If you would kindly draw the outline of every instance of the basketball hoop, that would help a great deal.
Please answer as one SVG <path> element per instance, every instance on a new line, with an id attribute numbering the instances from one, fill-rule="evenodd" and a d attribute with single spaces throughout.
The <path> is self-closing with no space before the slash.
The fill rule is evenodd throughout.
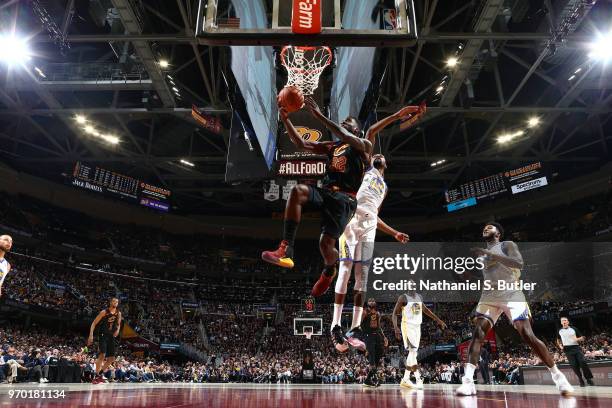
<path id="1" fill-rule="evenodd" d="M 294 86 L 300 89 L 304 95 L 312 95 L 318 86 L 320 76 L 324 70 L 332 62 L 332 52 L 330 48 L 326 46 L 319 46 L 315 47 L 307 46 L 283 46 L 280 56 L 282 65 L 287 69 L 288 75 L 288 81 L 286 86 Z"/>

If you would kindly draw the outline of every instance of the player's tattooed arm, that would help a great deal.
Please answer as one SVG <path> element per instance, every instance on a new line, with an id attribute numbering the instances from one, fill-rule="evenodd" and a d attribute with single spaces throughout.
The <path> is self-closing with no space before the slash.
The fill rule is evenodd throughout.
<path id="1" fill-rule="evenodd" d="M 391 124 L 409 115 L 412 115 L 407 119 L 409 127 L 416 122 L 426 111 L 426 104 L 422 104 L 418 106 L 406 106 L 395 113 L 379 121 L 371 126 L 366 133 L 366 139 L 370 141 L 374 145 L 376 142 L 377 135 L 385 128 Z"/>
<path id="2" fill-rule="evenodd" d="M 401 333 L 397 321 L 397 316 L 402 314 L 402 309 L 407 303 L 406 296 L 402 294 L 399 296 L 394 308 L 391 318 L 394 329 L 395 336 L 397 340 L 401 340 Z"/>
<path id="3" fill-rule="evenodd" d="M 325 127 L 333 133 L 343 142 L 348 144 L 357 150 L 370 155 L 372 151 L 372 144 L 368 140 L 357 137 L 341 126 L 335 123 L 323 115 L 315 101 L 310 97 L 305 97 L 305 106 L 315 118 L 322 122 Z"/>
<path id="4" fill-rule="evenodd" d="M 385 223 L 382 219 L 378 218 L 377 221 L 377 229 L 384 233 L 389 235 L 393 237 L 399 242 L 403 243 L 407 243 L 409 240 L 409 235 L 405 233 L 396 230 Z"/>

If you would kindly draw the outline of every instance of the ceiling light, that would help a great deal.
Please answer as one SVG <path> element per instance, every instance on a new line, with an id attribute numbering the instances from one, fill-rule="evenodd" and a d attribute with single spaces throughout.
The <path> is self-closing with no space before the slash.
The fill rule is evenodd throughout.
<path id="1" fill-rule="evenodd" d="M 539 125 L 541 121 L 539 117 L 530 117 L 528 121 L 528 127 L 531 128 L 535 127 Z"/>
<path id="2" fill-rule="evenodd" d="M 167 60 L 163 59 L 162 58 L 159 62 L 160 67 L 163 68 L 168 68 L 169 66 L 169 62 Z"/>
<path id="3" fill-rule="evenodd" d="M 172 90 L 176 92 L 180 92 L 179 91 L 176 87 L 172 87 Z"/>
<path id="4" fill-rule="evenodd" d="M 436 93 L 439 93 L 443 91 L 444 89 L 445 88 L 441 85 L 436 89 Z"/>
<path id="5" fill-rule="evenodd" d="M 16 64 L 22 64 L 31 59 L 29 48 L 25 39 L 19 39 L 12 35 L 0 35 L 0 61 L 7 63 L 9 65 Z"/>
<path id="6" fill-rule="evenodd" d="M 85 132 L 92 134 L 96 133 L 96 131 L 94 127 L 90 125 L 88 125 L 84 127 Z"/>
<path id="7" fill-rule="evenodd" d="M 46 76 L 43 71 L 39 68 L 38 67 L 34 67 L 35 70 L 41 77 L 46 78 Z"/>
<path id="8" fill-rule="evenodd" d="M 581 72 L 582 70 L 582 68 L 578 68 L 574 73 L 575 74 L 577 74 Z"/>
<path id="9" fill-rule="evenodd" d="M 459 59 L 456 57 L 451 57 L 446 61 L 446 65 L 451 68 L 456 66 L 459 63 Z"/>
<path id="10" fill-rule="evenodd" d="M 573 75 L 569 77 L 568 80 L 571 81 L 576 78 L 576 75 Z"/>
<path id="11" fill-rule="evenodd" d="M 87 121 L 86 117 L 82 115 L 77 115 L 76 114 L 75 119 L 78 124 L 85 124 Z"/>
<path id="12" fill-rule="evenodd" d="M 194 167 L 195 165 L 195 164 L 191 162 L 184 159 L 180 159 L 180 163 L 186 165 L 190 167 Z"/>
<path id="13" fill-rule="evenodd" d="M 108 142 L 112 144 L 118 144 L 119 142 L 119 138 L 113 135 L 109 134 L 105 135 L 101 135 L 101 138 Z"/>
<path id="14" fill-rule="evenodd" d="M 173 77 L 171 75 L 167 75 L 167 78 L 171 80 L 173 80 Z"/>
<path id="15" fill-rule="evenodd" d="M 610 32 L 604 35 L 598 35 L 598 37 L 590 46 L 591 52 L 589 53 L 589 57 L 595 59 L 605 61 L 612 59 L 612 30 Z"/>
<path id="16" fill-rule="evenodd" d="M 497 140 L 498 143 L 503 144 L 508 142 L 512 140 L 513 138 L 513 136 L 508 134 L 504 134 L 504 135 L 499 136 Z"/>

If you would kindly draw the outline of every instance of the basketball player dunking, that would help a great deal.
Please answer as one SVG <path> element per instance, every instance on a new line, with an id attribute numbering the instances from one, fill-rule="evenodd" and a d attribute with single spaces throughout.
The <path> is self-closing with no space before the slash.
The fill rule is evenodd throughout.
<path id="1" fill-rule="evenodd" d="M 465 367 L 461 386 L 455 391 L 459 395 L 475 395 L 476 391 L 473 380 L 474 372 L 478 363 L 481 350 L 486 334 L 495 324 L 500 315 L 504 313 L 512 323 L 523 340 L 549 369 L 553 380 L 562 395 L 566 395 L 573 392 L 573 388 L 569 383 L 563 373 L 557 368 L 551 355 L 543 342 L 536 337 L 532 329 L 530 321 L 531 317 L 530 311 L 522 290 L 499 290 L 493 285 L 493 289 L 487 290 L 483 289 L 480 300 L 476 308 L 475 327 L 469 346 L 469 360 Z M 483 272 L 484 279 L 494 282 L 500 281 L 513 282 L 518 281 L 523 264 L 522 256 L 516 244 L 512 241 L 501 241 L 504 233 L 502 226 L 494 222 L 490 222 L 484 226 L 482 235 L 487 244 L 487 248 L 473 248 L 475 253 L 484 258 L 485 268 Z"/>
<path id="2" fill-rule="evenodd" d="M 372 156 L 371 166 L 366 172 L 357 194 L 357 209 L 355 215 L 346 227 L 339 241 L 340 261 L 338 278 L 335 287 L 335 296 L 331 327 L 332 339 L 336 348 L 340 353 L 348 350 L 347 340 L 353 347 L 364 350 L 365 346 L 358 334 L 363 312 L 369 268 L 371 261 L 377 229 L 393 237 L 399 242 L 407 243 L 409 239 L 408 235 L 393 229 L 377 216 L 388 191 L 384 176 L 387 166 L 385 157 L 380 153 Z M 366 133 L 366 138 L 374 147 L 378 134 L 388 125 L 409 115 L 408 122 L 409 126 L 414 123 L 427 111 L 425 105 L 419 106 L 408 106 L 372 125 Z M 355 277 L 352 323 L 346 339 L 342 331 L 341 318 L 347 291 L 347 287 L 353 265 Z"/>
<path id="3" fill-rule="evenodd" d="M 94 331 L 99 324 L 98 335 L 98 342 L 99 354 L 96 363 L 96 375 L 93 379 L 92 384 L 104 383 L 104 379 L 103 372 L 114 362 L 116 350 L 115 339 L 119 334 L 122 316 L 118 308 L 119 300 L 116 298 L 112 298 L 107 309 L 102 310 L 94 320 L 91 325 L 87 344 L 89 347 L 93 342 Z"/>
<path id="4" fill-rule="evenodd" d="M 276 251 L 263 251 L 262 260 L 288 269 L 294 266 L 293 258 L 295 237 L 300 220 L 303 206 L 310 204 L 321 210 L 322 224 L 319 248 L 324 261 L 324 270 L 312 290 L 312 296 L 321 296 L 326 292 L 336 274 L 336 266 L 338 259 L 338 252 L 336 248 L 336 242 L 355 213 L 357 205 L 356 195 L 362 181 L 366 165 L 370 164 L 372 145 L 367 139 L 357 137 L 361 132 L 359 122 L 354 118 L 348 117 L 339 125 L 333 122 L 323 115 L 313 98 L 306 97 L 305 105 L 312 115 L 323 123 L 340 141 L 319 142 L 305 140 L 301 138 L 291 122 L 284 108 L 279 106 L 280 116 L 291 141 L 299 148 L 330 156 L 328 162 L 322 188 L 301 184 L 293 187 L 285 208 L 283 239 Z"/>
<path id="5" fill-rule="evenodd" d="M 409 351 L 406 359 L 404 376 L 400 383 L 402 387 L 421 389 L 423 388 L 423 382 L 418 369 L 418 364 L 417 357 L 421 334 L 421 326 L 423 313 L 435 321 L 444 331 L 446 324 L 431 311 L 427 306 L 423 304 L 421 296 L 415 291 L 410 291 L 405 294 L 400 295 L 396 303 L 392 316 L 392 320 L 395 336 L 397 340 L 403 340 L 404 348 Z M 397 322 L 397 316 L 402 315 L 401 322 L 401 332 Z M 416 383 L 410 382 L 410 372 L 414 373 Z"/>
<path id="6" fill-rule="evenodd" d="M 0 238 L 0 298 L 2 295 L 2 286 L 7 276 L 11 269 L 11 265 L 5 258 L 6 253 L 10 252 L 12 245 L 13 241 L 11 236 L 7 235 L 1 235 Z"/>

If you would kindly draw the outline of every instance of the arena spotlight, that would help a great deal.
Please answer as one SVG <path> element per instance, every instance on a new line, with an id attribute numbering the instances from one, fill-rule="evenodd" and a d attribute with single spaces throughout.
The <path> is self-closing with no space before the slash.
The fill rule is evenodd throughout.
<path id="1" fill-rule="evenodd" d="M 115 136 L 110 134 L 105 134 L 107 135 L 100 135 L 101 138 L 109 143 L 114 144 L 118 144 L 119 142 L 119 138 Z"/>
<path id="2" fill-rule="evenodd" d="M 89 125 L 88 125 L 84 127 L 84 131 L 87 133 L 92 134 L 97 133 L 97 132 L 93 126 Z"/>
<path id="3" fill-rule="evenodd" d="M 606 34 L 599 34 L 597 38 L 590 46 L 591 51 L 588 56 L 593 59 L 604 61 L 604 62 L 612 59 L 612 30 Z"/>
<path id="4" fill-rule="evenodd" d="M 26 40 L 17 38 L 13 35 L 4 34 L 0 36 L 0 60 L 8 65 L 18 64 L 22 65 L 27 61 L 31 59 L 31 53 Z"/>
<path id="5" fill-rule="evenodd" d="M 459 59 L 456 57 L 451 57 L 447 59 L 446 64 L 448 67 L 452 68 L 456 66 L 459 62 Z"/>
<path id="6" fill-rule="evenodd" d="M 180 163 L 190 167 L 195 167 L 195 164 L 194 163 L 184 159 L 180 159 Z"/>
<path id="7" fill-rule="evenodd" d="M 162 59 L 160 60 L 159 61 L 159 66 L 164 69 L 169 67 L 170 64 L 169 64 L 168 60 Z"/>
<path id="8" fill-rule="evenodd" d="M 533 128 L 539 125 L 541 122 L 540 118 L 536 116 L 529 118 L 527 125 L 529 128 Z"/>
<path id="9" fill-rule="evenodd" d="M 82 115 L 76 115 L 75 117 L 75 121 L 79 124 L 85 124 L 87 121 L 86 117 Z"/>

